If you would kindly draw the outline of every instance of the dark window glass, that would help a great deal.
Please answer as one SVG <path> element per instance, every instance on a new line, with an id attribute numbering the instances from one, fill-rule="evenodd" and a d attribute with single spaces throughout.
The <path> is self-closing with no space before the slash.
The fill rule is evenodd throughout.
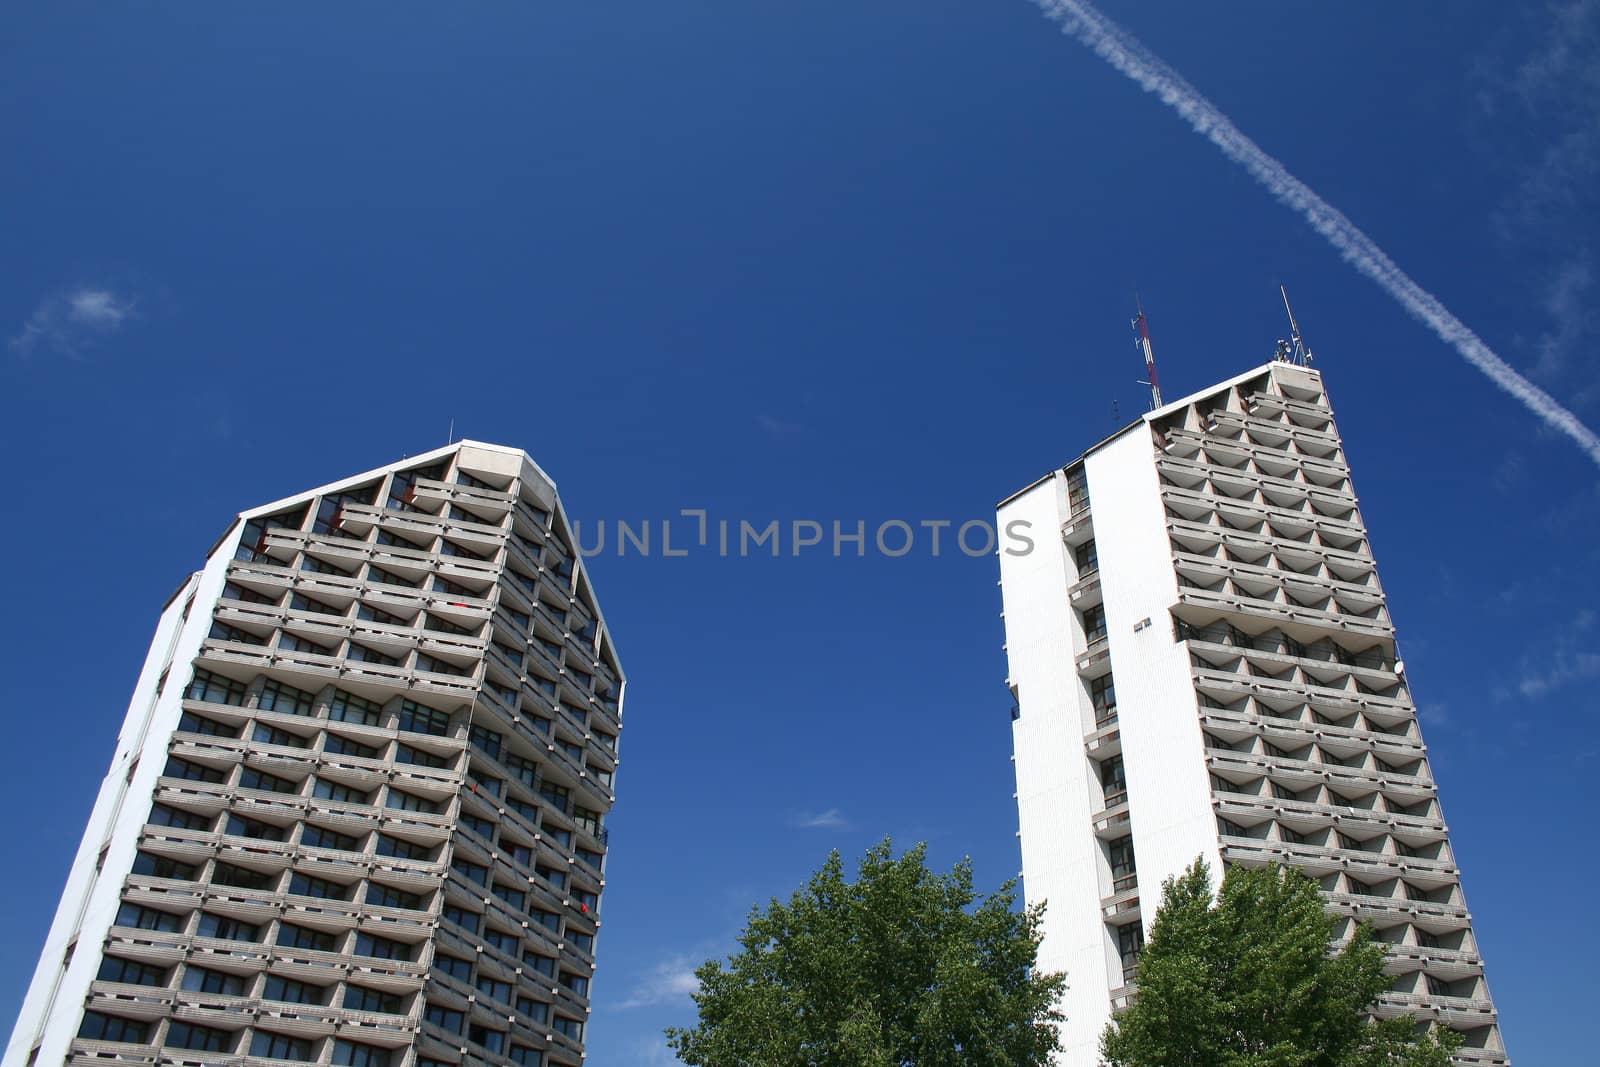
<path id="1" fill-rule="evenodd" d="M 84 1039 L 121 1042 L 146 1043 L 150 1030 L 147 1022 L 126 1019 L 97 1012 L 90 1011 L 85 1013 L 77 1036 Z"/>
<path id="2" fill-rule="evenodd" d="M 419 910 L 423 907 L 421 895 L 369 882 L 365 904 L 411 910 Z"/>
<path id="3" fill-rule="evenodd" d="M 363 758 L 376 758 L 380 750 L 375 746 L 364 744 L 330 733 L 326 738 L 324 744 L 324 752 L 347 755 Z"/>
<path id="4" fill-rule="evenodd" d="M 163 771 L 163 776 L 212 783 L 221 783 L 227 778 L 227 772 L 220 769 L 174 757 L 170 757 Z"/>
<path id="5" fill-rule="evenodd" d="M 450 767 L 455 764 L 455 757 L 449 757 L 443 756 L 404 744 L 398 744 L 395 759 L 399 762 L 438 769 Z"/>
<path id="6" fill-rule="evenodd" d="M 276 944 L 283 947 L 329 952 L 336 951 L 340 937 L 335 934 L 287 923 L 281 923 Z"/>
<path id="7" fill-rule="evenodd" d="M 308 1004 L 325 1004 L 328 996 L 328 988 L 275 975 L 268 975 L 262 995 L 264 999 L 293 1003 Z"/>
<path id="8" fill-rule="evenodd" d="M 184 917 L 129 903 L 125 903 L 120 908 L 114 925 L 125 927 L 168 932 L 176 932 L 184 923 Z"/>
<path id="9" fill-rule="evenodd" d="M 370 801 L 369 793 L 334 782 L 319 779 L 315 784 L 313 791 L 313 796 L 320 798 L 349 803 L 366 804 Z"/>
<path id="10" fill-rule="evenodd" d="M 177 809 L 157 802 L 152 808 L 148 822 L 152 824 L 184 829 L 208 829 L 212 822 L 212 817 Z"/>
<path id="11" fill-rule="evenodd" d="M 407 859 L 430 860 L 434 857 L 434 847 L 402 840 L 384 835 L 379 835 L 376 851 L 378 855 Z"/>
<path id="12" fill-rule="evenodd" d="M 96 978 L 103 981 L 152 986 L 161 986 L 166 984 L 167 969 L 146 963 L 106 956 L 102 962 Z"/>
<path id="13" fill-rule="evenodd" d="M 358 933 L 356 941 L 355 954 L 377 958 L 405 961 L 415 960 L 417 949 L 415 945 L 365 933 Z"/>
<path id="14" fill-rule="evenodd" d="M 450 719 L 449 714 L 421 706 L 410 700 L 404 700 L 400 707 L 398 730 L 408 731 L 438 736 L 448 735 Z"/>
<path id="15" fill-rule="evenodd" d="M 212 883 L 254 890 L 268 891 L 276 888 L 280 876 L 275 872 L 261 872 L 218 861 L 212 876 Z"/>
<path id="16" fill-rule="evenodd" d="M 383 992 L 352 985 L 346 988 L 343 1007 L 348 1009 L 396 1014 L 404 1013 L 403 997 L 398 994 Z"/>
<path id="17" fill-rule="evenodd" d="M 238 785 L 241 788 L 292 794 L 300 792 L 300 783 L 252 768 L 246 767 L 241 773 Z"/>
<path id="18" fill-rule="evenodd" d="M 291 877 L 289 889 L 290 894 L 315 897 L 325 899 L 349 900 L 353 894 L 353 886 L 346 885 L 301 873 L 296 871 Z"/>
<path id="19" fill-rule="evenodd" d="M 194 677 L 184 694 L 185 699 L 233 705 L 241 705 L 245 702 L 246 684 L 203 669 L 195 670 Z"/>
<path id="20" fill-rule="evenodd" d="M 472 970 L 472 963 L 467 960 L 444 955 L 435 955 L 433 966 L 447 974 L 462 981 L 470 981 Z"/>
<path id="21" fill-rule="evenodd" d="M 301 844 L 313 847 L 351 851 L 359 851 L 360 843 L 357 837 L 324 828 L 307 825 L 302 832 Z"/>
<path id="22" fill-rule="evenodd" d="M 389 808 L 410 811 L 437 814 L 441 807 L 440 803 L 398 790 L 391 787 L 386 798 L 385 806 Z"/>
<path id="23" fill-rule="evenodd" d="M 314 694 L 274 680 L 269 680 L 263 687 L 258 702 L 259 709 L 297 715 L 311 715 L 314 705 Z"/>
<path id="24" fill-rule="evenodd" d="M 241 836 L 265 840 L 280 841 L 285 840 L 286 832 L 283 828 L 256 820 L 234 815 L 228 817 L 225 833 L 232 835 Z"/>
<path id="25" fill-rule="evenodd" d="M 201 1051 L 218 1052 L 233 1051 L 238 1033 L 175 1020 L 169 1024 L 165 1040 L 167 1046 Z"/>
<path id="26" fill-rule="evenodd" d="M 274 726 L 258 723 L 255 727 L 251 738 L 257 742 L 289 747 L 304 748 L 309 746 L 310 741 L 298 735 Z"/>
<path id="27" fill-rule="evenodd" d="M 258 1031 L 253 1038 L 250 1046 L 249 1055 L 282 1060 L 307 1061 L 312 1059 L 312 1043 L 306 1039 Z"/>
<path id="28" fill-rule="evenodd" d="M 166 879 L 193 880 L 197 870 L 195 865 L 148 853 L 139 852 L 132 867 L 132 874 Z"/>
<path id="29" fill-rule="evenodd" d="M 242 976 L 191 965 L 186 970 L 181 983 L 183 989 L 190 991 L 233 996 L 241 996 L 246 994 L 251 980 Z"/>
<path id="30" fill-rule="evenodd" d="M 337 689 L 329 705 L 329 718 L 334 720 L 358 723 L 364 725 L 378 725 L 381 720 L 381 706 L 374 702 Z"/>
<path id="31" fill-rule="evenodd" d="M 391 1059 L 390 1050 L 339 1039 L 334 1042 L 332 1062 L 339 1067 L 389 1067 Z"/>
<path id="32" fill-rule="evenodd" d="M 259 937 L 259 929 L 257 925 L 231 918 L 207 913 L 202 913 L 197 931 L 198 936 L 237 941 L 256 941 Z"/>
<path id="33" fill-rule="evenodd" d="M 240 730 L 238 726 L 226 724 L 216 720 L 186 711 L 181 715 L 178 730 L 210 736 L 238 738 Z"/>

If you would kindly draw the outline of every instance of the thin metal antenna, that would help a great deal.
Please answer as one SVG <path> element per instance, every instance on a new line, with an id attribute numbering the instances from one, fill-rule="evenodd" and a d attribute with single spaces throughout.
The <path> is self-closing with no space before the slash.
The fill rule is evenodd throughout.
<path id="1" fill-rule="evenodd" d="M 1136 330 L 1135 347 L 1141 350 L 1144 358 L 1148 380 L 1137 382 L 1150 388 L 1152 399 L 1151 410 L 1159 409 L 1163 405 L 1146 317 L 1142 310 L 1142 306 L 1136 290 L 1136 304 L 1137 314 L 1132 324 Z"/>
<path id="2" fill-rule="evenodd" d="M 449 429 L 447 435 L 447 445 L 453 444 L 454 438 L 454 419 L 452 415 L 449 422 Z"/>
<path id="3" fill-rule="evenodd" d="M 1111 412 L 1113 425 L 1116 426 L 1120 425 L 1120 410 L 1118 400 L 1114 397 L 1112 401 L 1112 408 Z"/>
<path id="4" fill-rule="evenodd" d="M 1291 309 L 1285 286 L 1279 285 L 1291 329 L 1291 346 L 1279 341 L 1278 359 L 1300 365 L 1309 365 L 1313 358 L 1311 351 L 1305 344 Z"/>

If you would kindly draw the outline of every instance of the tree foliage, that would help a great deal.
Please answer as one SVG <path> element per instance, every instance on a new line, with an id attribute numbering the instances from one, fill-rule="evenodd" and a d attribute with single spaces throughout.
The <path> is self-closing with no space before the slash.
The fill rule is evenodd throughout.
<path id="1" fill-rule="evenodd" d="M 1183 875 L 1165 882 L 1160 906 L 1139 961 L 1137 999 L 1104 1031 L 1101 1054 L 1109 1067 L 1446 1067 L 1461 1037 L 1447 1030 L 1420 1038 L 1410 1017 L 1374 1022 L 1364 1014 L 1391 982 L 1383 971 L 1383 948 L 1363 924 L 1339 951 L 1330 953 L 1338 922 L 1326 913 L 1315 883 L 1301 873 L 1277 866 L 1228 869 L 1213 906 L 1208 867 L 1199 859 Z"/>
<path id="2" fill-rule="evenodd" d="M 683 1062 L 706 1067 L 959 1067 L 1046 1065 L 1058 1044 L 1054 1006 L 1064 979 L 1033 974 L 1043 907 L 1014 912 L 1015 882 L 984 898 L 974 892 L 969 861 L 937 876 L 926 868 L 923 844 L 894 859 L 888 839 L 866 852 L 854 882 L 847 882 L 837 851 L 786 904 L 774 898 L 765 910 L 753 909 L 735 956 L 699 967 L 698 1026 L 667 1030 L 669 1044 Z"/>

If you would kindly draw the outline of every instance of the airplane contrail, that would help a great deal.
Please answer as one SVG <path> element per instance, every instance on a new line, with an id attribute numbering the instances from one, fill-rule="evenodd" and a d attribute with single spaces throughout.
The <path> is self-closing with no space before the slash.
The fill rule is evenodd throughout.
<path id="1" fill-rule="evenodd" d="M 1600 464 L 1600 437 L 1564 406 L 1505 362 L 1469 328 L 1394 263 L 1388 255 L 1345 215 L 1334 208 L 1246 135 L 1179 74 L 1127 32 L 1084 0 L 1033 0 L 1069 34 L 1174 111 L 1195 131 L 1215 145 L 1226 157 L 1245 168 L 1276 199 L 1305 218 L 1313 228 L 1339 250 L 1344 260 L 1374 281 L 1407 310 L 1504 391 L 1512 395 L 1549 426 L 1574 440 L 1596 464 Z"/>

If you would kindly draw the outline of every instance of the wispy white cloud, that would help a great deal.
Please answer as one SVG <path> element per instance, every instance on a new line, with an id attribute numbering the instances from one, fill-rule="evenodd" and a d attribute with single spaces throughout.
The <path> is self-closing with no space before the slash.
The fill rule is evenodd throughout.
<path id="1" fill-rule="evenodd" d="M 699 981 L 692 972 L 704 961 L 689 954 L 676 954 L 659 962 L 639 977 L 633 991 L 617 1006 L 622 1009 L 633 1009 L 664 1004 L 687 998 L 699 989 Z"/>
<path id="2" fill-rule="evenodd" d="M 775 438 L 781 438 L 790 436 L 798 432 L 802 428 L 797 424 L 770 414 L 763 413 L 756 416 L 756 421 L 759 427 L 769 435 Z"/>
<path id="3" fill-rule="evenodd" d="M 136 314 L 136 301 L 107 287 L 95 285 L 81 285 L 49 296 L 42 301 L 19 331 L 8 340 L 9 349 L 21 355 L 30 355 L 36 352 L 50 352 L 67 356 L 77 356 L 96 342 L 120 330 Z"/>
<path id="4" fill-rule="evenodd" d="M 1571 438 L 1595 463 L 1600 464 L 1600 437 L 1549 394 L 1511 367 L 1434 296 L 1409 276 L 1351 220 L 1288 171 L 1283 164 L 1260 147 L 1176 71 L 1086 0 L 1033 0 L 1063 30 L 1177 114 L 1227 158 L 1245 169 L 1270 195 L 1305 219 L 1355 269 L 1369 278 L 1462 357 L 1551 428 Z"/>
<path id="5" fill-rule="evenodd" d="M 806 829 L 844 829 L 849 827 L 849 823 L 839 808 L 831 808 L 824 811 L 815 813 L 807 812 L 800 812 L 792 819 L 792 825 L 797 828 Z"/>
<path id="6" fill-rule="evenodd" d="M 1554 636 L 1538 654 L 1525 657 L 1519 667 L 1516 690 L 1523 698 L 1538 699 L 1570 684 L 1600 676 L 1600 652 L 1595 643 L 1596 611 L 1583 608 L 1560 633 Z"/>

